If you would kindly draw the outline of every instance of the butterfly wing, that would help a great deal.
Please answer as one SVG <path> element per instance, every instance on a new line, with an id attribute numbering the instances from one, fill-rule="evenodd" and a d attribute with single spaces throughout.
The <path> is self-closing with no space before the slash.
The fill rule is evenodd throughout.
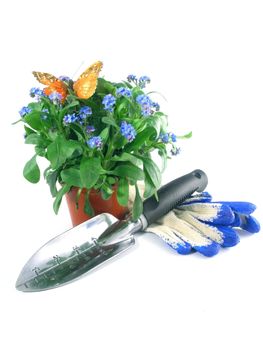
<path id="1" fill-rule="evenodd" d="M 85 70 L 80 76 L 78 80 L 74 83 L 73 88 L 76 94 L 79 98 L 87 99 L 91 97 L 94 93 L 96 89 L 98 77 L 103 65 L 101 61 L 97 61 Z"/>
<path id="2" fill-rule="evenodd" d="M 56 81 L 58 81 L 58 79 L 54 76 L 52 74 L 39 72 L 34 71 L 32 72 L 35 78 L 41 83 L 48 86 Z"/>
<path id="3" fill-rule="evenodd" d="M 39 72 L 33 71 L 33 74 L 36 79 L 41 83 L 47 86 L 43 91 L 48 96 L 53 93 L 56 92 L 60 94 L 62 98 L 63 103 L 66 98 L 68 93 L 67 92 L 67 88 L 65 84 L 53 75 L 52 74 Z"/>

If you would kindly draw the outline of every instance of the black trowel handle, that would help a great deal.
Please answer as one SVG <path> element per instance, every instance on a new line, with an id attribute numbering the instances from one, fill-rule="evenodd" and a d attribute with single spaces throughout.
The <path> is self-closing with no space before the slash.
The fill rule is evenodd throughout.
<path id="1" fill-rule="evenodd" d="M 158 190 L 158 195 L 159 201 L 156 200 L 155 196 L 153 196 L 144 201 L 143 206 L 143 215 L 146 220 L 148 225 L 152 224 L 161 217 L 166 214 L 180 204 L 186 199 L 192 195 L 195 191 L 202 192 L 206 188 L 208 181 L 207 175 L 201 170 L 194 170 L 194 171 L 179 178 L 165 185 Z"/>

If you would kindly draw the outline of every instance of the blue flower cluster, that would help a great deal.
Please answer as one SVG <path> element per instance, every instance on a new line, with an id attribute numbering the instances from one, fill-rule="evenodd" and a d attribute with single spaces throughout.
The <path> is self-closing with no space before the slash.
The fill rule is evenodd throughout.
<path id="1" fill-rule="evenodd" d="M 92 109 L 88 106 L 84 106 L 82 107 L 81 107 L 78 114 L 74 113 L 72 114 L 68 114 L 64 116 L 63 120 L 65 124 L 69 124 L 71 123 L 78 122 L 81 124 L 83 124 L 83 122 L 86 118 L 92 114 Z"/>
<path id="2" fill-rule="evenodd" d="M 119 87 L 121 88 L 118 88 L 116 92 L 117 96 L 121 96 L 130 97 L 132 96 L 131 90 L 127 88 L 123 87 Z"/>
<path id="3" fill-rule="evenodd" d="M 90 134 L 95 131 L 95 127 L 91 125 L 88 125 L 86 128 L 87 135 L 88 134 Z"/>
<path id="4" fill-rule="evenodd" d="M 129 76 L 128 74 L 127 80 L 130 82 L 137 82 L 137 79 L 135 75 L 131 74 Z"/>
<path id="5" fill-rule="evenodd" d="M 152 102 L 152 107 L 157 111 L 161 110 L 160 109 L 160 105 L 156 102 Z"/>
<path id="6" fill-rule="evenodd" d="M 152 114 L 152 110 L 151 110 L 153 102 L 151 100 L 148 95 L 141 94 L 136 97 L 136 101 L 141 107 L 141 112 L 143 116 L 148 116 Z"/>
<path id="7" fill-rule="evenodd" d="M 32 98 L 37 97 L 38 99 L 43 96 L 44 96 L 44 94 L 43 90 L 42 90 L 39 88 L 34 87 L 30 89 L 30 95 Z"/>
<path id="8" fill-rule="evenodd" d="M 22 107 L 22 108 L 19 112 L 19 113 L 22 118 L 26 115 L 32 112 L 32 109 L 29 107 L 26 106 Z"/>
<path id="9" fill-rule="evenodd" d="M 136 131 L 132 125 L 127 123 L 128 122 L 124 121 L 121 124 L 120 131 L 122 135 L 123 136 L 130 142 L 134 140 L 136 136 Z"/>
<path id="10" fill-rule="evenodd" d="M 82 120 L 86 119 L 88 116 L 92 114 L 92 109 L 88 106 L 84 106 L 80 108 L 79 114 L 79 118 Z"/>
<path id="11" fill-rule="evenodd" d="M 159 137 L 162 142 L 164 143 L 168 143 L 169 141 L 176 142 L 177 140 L 176 135 L 173 133 L 161 133 Z"/>
<path id="12" fill-rule="evenodd" d="M 116 102 L 116 98 L 113 95 L 109 94 L 105 96 L 104 97 L 102 102 L 104 105 L 104 109 L 107 111 L 113 112 L 113 109 Z"/>
<path id="13" fill-rule="evenodd" d="M 146 84 L 150 83 L 150 78 L 147 76 L 141 76 L 139 79 L 139 85 L 141 88 L 145 88 Z"/>
<path id="14" fill-rule="evenodd" d="M 135 75 L 131 74 L 127 77 L 128 82 L 132 82 L 136 84 L 138 83 L 139 87 L 141 88 L 145 88 L 146 84 L 149 84 L 150 82 L 150 78 L 147 76 L 141 76 L 138 80 L 137 77 Z"/>
<path id="15" fill-rule="evenodd" d="M 61 94 L 57 92 L 54 92 L 49 95 L 49 99 L 54 103 L 55 103 L 55 104 L 60 102 L 62 100 L 62 96 Z"/>
<path id="16" fill-rule="evenodd" d="M 169 134 L 167 133 L 163 134 L 160 134 L 160 140 L 164 143 L 168 143 L 169 141 Z"/>
<path id="17" fill-rule="evenodd" d="M 136 96 L 136 101 L 141 107 L 141 112 L 143 116 L 148 116 L 152 114 L 153 112 L 153 110 L 151 109 L 159 110 L 160 108 L 159 104 L 157 102 L 153 102 L 149 97 L 148 95 L 143 94 Z"/>
<path id="18" fill-rule="evenodd" d="M 173 133 L 170 134 L 172 142 L 176 142 L 177 140 L 176 135 Z"/>
<path id="19" fill-rule="evenodd" d="M 65 124 L 68 124 L 73 123 L 78 121 L 78 116 L 74 113 L 72 114 L 68 114 L 64 116 L 63 120 Z"/>
<path id="20" fill-rule="evenodd" d="M 87 144 L 90 148 L 95 149 L 93 148 L 98 148 L 98 149 L 102 148 L 102 140 L 100 136 L 95 136 L 91 138 L 87 141 Z"/>

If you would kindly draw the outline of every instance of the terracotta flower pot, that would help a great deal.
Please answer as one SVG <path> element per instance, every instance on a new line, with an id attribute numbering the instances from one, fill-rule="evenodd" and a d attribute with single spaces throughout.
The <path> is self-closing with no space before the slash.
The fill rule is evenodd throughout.
<path id="1" fill-rule="evenodd" d="M 115 185 L 113 188 L 114 191 L 112 195 L 108 200 L 104 200 L 101 196 L 100 192 L 93 189 L 92 188 L 89 194 L 89 200 L 92 207 L 94 211 L 94 216 L 103 213 L 109 213 L 120 219 L 124 218 L 128 211 L 128 208 L 120 205 L 117 200 L 117 188 Z M 73 227 L 78 225 L 91 218 L 90 216 L 86 214 L 84 210 L 85 198 L 86 191 L 87 190 L 83 189 L 79 198 L 78 205 L 78 209 L 76 208 L 76 204 L 75 200 L 77 195 L 78 189 L 77 187 L 72 187 L 70 191 L 66 194 L 66 198 L 70 214 Z"/>

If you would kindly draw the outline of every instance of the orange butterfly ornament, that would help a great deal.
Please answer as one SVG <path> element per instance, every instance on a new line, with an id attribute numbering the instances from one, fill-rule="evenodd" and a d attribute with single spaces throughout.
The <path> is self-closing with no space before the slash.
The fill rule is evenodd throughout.
<path id="1" fill-rule="evenodd" d="M 99 74 L 104 64 L 100 61 L 98 61 L 93 64 L 81 74 L 78 80 L 74 83 L 73 88 L 76 94 L 79 98 L 86 99 L 90 98 L 94 93 L 96 89 L 97 85 L 97 82 Z"/>
<path id="2" fill-rule="evenodd" d="M 86 99 L 90 98 L 95 92 L 97 85 L 98 77 L 104 63 L 98 61 L 94 63 L 83 72 L 78 79 L 73 85 L 74 91 L 79 98 Z M 64 102 L 68 94 L 68 88 L 66 84 L 62 81 L 51 74 L 47 73 L 43 73 L 34 71 L 33 74 L 38 81 L 43 84 L 47 86 L 43 91 L 48 96 L 54 92 L 59 93 L 62 97 L 62 102 Z"/>

